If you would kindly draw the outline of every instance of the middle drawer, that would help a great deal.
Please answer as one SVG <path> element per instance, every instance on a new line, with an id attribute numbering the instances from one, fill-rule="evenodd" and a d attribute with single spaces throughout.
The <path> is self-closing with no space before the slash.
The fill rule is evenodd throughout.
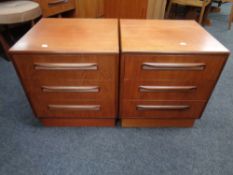
<path id="1" fill-rule="evenodd" d="M 122 94 L 122 98 L 125 99 L 149 100 L 206 100 L 208 99 L 215 84 L 215 82 L 213 81 L 200 82 L 200 81 L 187 82 L 159 81 L 129 81 L 125 80 L 123 83 Z"/>
<path id="2" fill-rule="evenodd" d="M 51 98 L 57 100 L 73 98 L 79 100 L 94 100 L 96 99 L 101 100 L 110 99 L 114 99 L 116 95 L 116 91 L 115 82 L 111 81 L 103 81 L 81 80 L 76 80 L 71 78 L 66 80 L 62 79 L 39 79 L 35 80 L 32 82 L 28 79 L 24 82 L 27 84 L 28 92 L 32 97 L 36 96 L 40 98 L 41 100 L 46 101 Z"/>

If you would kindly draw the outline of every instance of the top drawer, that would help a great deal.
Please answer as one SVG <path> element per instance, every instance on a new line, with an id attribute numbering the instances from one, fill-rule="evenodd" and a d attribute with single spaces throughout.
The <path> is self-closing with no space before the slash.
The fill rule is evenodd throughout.
<path id="1" fill-rule="evenodd" d="M 48 16 L 54 15 L 60 13 L 70 10 L 75 9 L 75 0 L 37 0 L 40 4 L 43 11 L 43 16 L 47 17 Z"/>
<path id="2" fill-rule="evenodd" d="M 33 80 L 38 79 L 57 79 L 66 81 L 69 80 L 84 80 L 82 79 L 89 80 L 102 81 L 109 80 L 114 81 L 116 78 L 118 59 L 117 55 L 14 55 L 14 61 L 19 72 L 22 78 L 27 79 Z"/>
<path id="3" fill-rule="evenodd" d="M 126 54 L 123 56 L 124 60 L 124 80 L 134 80 L 135 78 L 138 80 L 160 80 L 179 81 L 202 80 L 216 80 L 220 73 L 225 62 L 226 58 L 224 55 L 142 55 Z"/>

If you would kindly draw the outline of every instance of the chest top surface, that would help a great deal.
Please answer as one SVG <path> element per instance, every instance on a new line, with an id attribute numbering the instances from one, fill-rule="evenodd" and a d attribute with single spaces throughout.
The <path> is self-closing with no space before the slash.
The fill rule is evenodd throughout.
<path id="1" fill-rule="evenodd" d="M 37 23 L 33 28 L 16 43 L 10 50 L 12 54 L 21 52 L 25 53 L 29 52 L 48 53 L 112 53 L 119 53 L 118 34 L 118 21 L 114 19 L 49 19 L 44 18 Z"/>
<path id="2" fill-rule="evenodd" d="M 183 20 L 121 20 L 121 45 L 123 53 L 182 53 L 228 53 L 229 51 L 218 41 L 210 34 L 197 23 L 195 21 Z"/>

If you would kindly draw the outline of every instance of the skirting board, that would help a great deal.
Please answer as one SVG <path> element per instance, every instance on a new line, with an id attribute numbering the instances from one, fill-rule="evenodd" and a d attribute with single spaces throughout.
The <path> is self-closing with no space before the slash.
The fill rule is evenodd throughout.
<path id="1" fill-rule="evenodd" d="M 57 119 L 39 118 L 40 122 L 45 126 L 52 127 L 115 127 L 115 124 L 116 120 L 114 119 Z"/>
<path id="2" fill-rule="evenodd" d="M 196 119 L 121 119 L 121 126 L 126 128 L 135 127 L 140 127 L 144 128 L 151 127 L 175 127 L 186 128 L 193 127 L 195 120 Z"/>

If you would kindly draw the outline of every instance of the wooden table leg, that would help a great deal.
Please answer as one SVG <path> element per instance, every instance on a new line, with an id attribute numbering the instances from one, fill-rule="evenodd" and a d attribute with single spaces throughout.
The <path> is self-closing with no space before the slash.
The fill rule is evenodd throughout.
<path id="1" fill-rule="evenodd" d="M 210 2 L 204 9 L 202 6 L 199 18 L 198 22 L 199 20 L 199 24 L 200 23 L 203 25 L 211 26 L 212 25 L 211 21 L 208 17 L 208 16 L 211 11 L 212 7 L 212 2 Z M 187 19 L 193 19 L 195 17 L 195 13 L 197 12 L 193 11 L 193 12 L 191 11 L 190 10 L 186 16 Z M 203 14 L 204 12 L 204 16 Z"/>
<path id="2" fill-rule="evenodd" d="M 0 43 L 3 47 L 3 49 L 7 57 L 7 59 L 11 60 L 10 53 L 9 55 L 9 50 L 10 46 L 9 45 L 0 32 Z"/>
<path id="3" fill-rule="evenodd" d="M 203 17 L 203 21 L 202 24 L 204 25 L 211 26 L 212 24 L 211 20 L 208 18 L 208 16 L 211 10 L 212 2 L 206 7 L 205 12 Z"/>
<path id="4" fill-rule="evenodd" d="M 231 11 L 229 17 L 228 28 L 230 31 L 231 27 L 231 24 L 233 20 L 233 2 L 232 4 Z"/>

